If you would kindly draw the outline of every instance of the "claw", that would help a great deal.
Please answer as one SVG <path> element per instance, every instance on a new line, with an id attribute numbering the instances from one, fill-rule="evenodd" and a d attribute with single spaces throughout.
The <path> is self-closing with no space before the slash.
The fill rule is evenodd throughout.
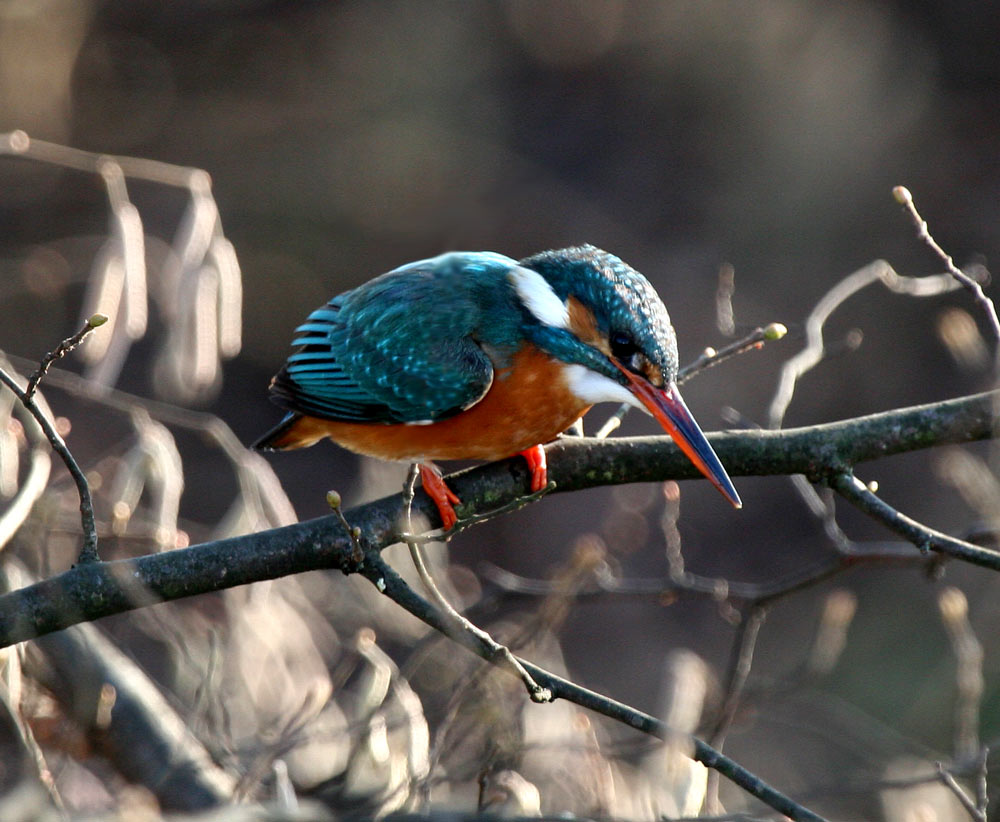
<path id="1" fill-rule="evenodd" d="M 456 524 L 458 519 L 452 504 L 460 503 L 459 497 L 451 491 L 443 480 L 440 470 L 431 463 L 420 463 L 420 470 L 421 481 L 425 492 L 436 505 L 444 529 L 449 530 Z"/>
<path id="2" fill-rule="evenodd" d="M 520 455 L 524 457 L 531 473 L 531 489 L 532 493 L 540 491 L 548 485 L 546 456 L 543 445 L 539 444 L 520 452 Z"/>

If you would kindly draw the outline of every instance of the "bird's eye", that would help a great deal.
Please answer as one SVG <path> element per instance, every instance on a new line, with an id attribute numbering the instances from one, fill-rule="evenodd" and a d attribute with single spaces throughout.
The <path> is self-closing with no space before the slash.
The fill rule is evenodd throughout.
<path id="1" fill-rule="evenodd" d="M 629 364 L 632 357 L 637 353 L 638 349 L 635 343 L 629 335 L 623 332 L 617 331 L 611 334 L 609 341 L 612 355 L 622 363 Z"/>

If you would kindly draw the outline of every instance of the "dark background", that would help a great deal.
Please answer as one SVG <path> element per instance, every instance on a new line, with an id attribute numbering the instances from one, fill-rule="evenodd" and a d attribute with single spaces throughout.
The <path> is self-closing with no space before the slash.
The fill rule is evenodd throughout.
<path id="1" fill-rule="evenodd" d="M 0 4 L 0 127 L 98 152 L 133 155 L 206 169 L 244 275 L 244 343 L 217 396 L 204 401 L 248 443 L 279 417 L 266 400 L 266 382 L 286 355 L 293 325 L 331 295 L 402 263 L 453 249 L 488 249 L 515 256 L 587 241 L 616 253 L 648 276 L 664 298 L 677 329 L 683 361 L 726 341 L 714 324 L 719 266 L 735 266 L 737 329 L 781 320 L 791 329 L 787 340 L 700 376 L 683 390 L 704 429 L 718 428 L 723 405 L 764 424 L 781 363 L 802 347 L 802 321 L 819 298 L 845 275 L 881 256 L 904 275 L 941 271 L 890 192 L 895 184 L 907 184 L 938 240 L 963 264 L 986 262 L 1000 240 L 995 204 L 1000 193 L 1000 7 L 987 3 L 661 2 L 93 2 L 54 0 Z M 863 570 L 837 579 L 860 596 L 848 653 L 830 682 L 797 703 L 767 704 L 731 743 L 734 755 L 788 790 L 830 778 L 844 762 L 872 774 L 898 751 L 948 757 L 955 669 L 933 603 L 939 585 L 915 571 Z M 934 329 L 943 309 L 958 305 L 979 316 L 966 294 L 910 301 L 874 285 L 837 311 L 827 329 L 837 353 L 803 379 L 785 424 L 810 424 L 988 388 L 988 369 L 958 367 Z M 8 351 L 34 357 L 73 328 L 94 247 L 82 241 L 50 275 L 51 289 L 32 288 L 31 251 L 47 244 L 102 235 L 107 221 L 102 188 L 85 175 L 0 159 L 0 244 L 7 306 L 0 343 Z M 670 607 L 634 602 L 580 606 L 562 634 L 571 671 L 587 685 L 654 711 L 661 661 L 668 648 L 690 646 L 721 671 L 733 631 L 711 603 L 684 600 Z M 472 566 L 483 557 L 523 574 L 545 575 L 586 531 L 599 532 L 627 574 L 663 573 L 656 488 L 560 496 L 455 540 L 452 560 Z M 768 580 L 830 550 L 820 530 L 784 479 L 737 479 L 746 509 L 734 513 L 706 483 L 684 483 L 681 530 L 690 569 L 750 581 Z M 372 466 L 325 444 L 307 452 L 271 457 L 301 517 L 323 514 L 326 488 L 337 487 L 350 502 L 395 490 L 400 471 Z M 943 530 L 961 535 L 980 520 L 940 478 L 934 455 L 920 454 L 864 467 L 891 503 Z M 780 604 L 764 628 L 755 674 L 765 686 L 798 666 L 811 640 L 824 587 Z M 945 581 L 966 588 L 987 652 L 986 738 L 996 731 L 996 582 L 985 572 L 952 567 Z M 139 185 L 132 191 L 150 233 L 172 236 L 184 199 Z M 119 385 L 140 395 L 156 395 L 147 356 L 157 343 L 156 325 L 128 362 Z M 192 462 L 183 511 L 208 520 L 222 493 Z M 881 529 L 845 511 L 843 525 L 857 538 L 888 538 Z M 77 449 L 98 447 L 84 420 L 77 419 Z M 865 336 L 853 352 L 838 342 L 855 327 Z M 651 421 L 629 418 L 625 432 L 654 432 Z M 895 730 L 874 744 L 869 737 L 880 721 Z M 844 714 L 818 708 L 833 693 Z"/>

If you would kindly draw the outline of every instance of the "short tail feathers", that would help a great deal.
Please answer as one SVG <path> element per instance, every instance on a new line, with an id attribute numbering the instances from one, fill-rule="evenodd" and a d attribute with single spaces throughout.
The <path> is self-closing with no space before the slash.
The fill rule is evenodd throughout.
<path id="1" fill-rule="evenodd" d="M 302 415 L 295 413 L 288 413 L 277 426 L 271 429 L 254 442 L 251 447 L 256 450 L 287 450 L 311 445 L 316 439 L 308 440 L 297 431 L 298 423 L 303 419 Z"/>

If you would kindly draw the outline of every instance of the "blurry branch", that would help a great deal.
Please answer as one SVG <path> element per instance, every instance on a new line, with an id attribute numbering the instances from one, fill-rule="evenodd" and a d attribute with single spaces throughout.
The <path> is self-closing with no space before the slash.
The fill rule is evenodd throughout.
<path id="1" fill-rule="evenodd" d="M 12 433 L 15 397 L 13 393 L 2 392 L 0 406 L 4 410 L 0 415 L 0 470 L 5 480 L 9 471 L 12 479 L 9 487 L 3 487 L 4 496 L 16 496 L 0 516 L 0 551 L 4 548 L 28 517 L 32 508 L 46 488 L 51 471 L 51 461 L 47 437 L 37 421 L 23 405 L 18 404 L 17 409 L 30 450 L 29 466 L 26 474 L 18 486 L 19 461 L 17 436 Z M 44 413 L 49 414 L 48 406 L 39 395 L 35 401 Z M 8 363 L 0 354 L 0 370 L 11 371 Z"/>
<path id="2" fill-rule="evenodd" d="M 606 572 L 596 574 L 572 596 L 578 601 L 611 597 L 646 598 L 656 600 L 679 595 L 701 596 L 708 599 L 748 605 L 767 604 L 824 581 L 844 570 L 862 565 L 903 565 L 926 564 L 927 558 L 913 551 L 908 544 L 900 542 L 855 543 L 844 551 L 832 554 L 795 572 L 766 583 L 751 583 L 697 575 L 685 571 L 676 576 L 662 577 L 621 578 Z M 535 598 L 560 595 L 552 581 L 521 576 L 484 561 L 479 567 L 479 573 L 502 593 L 505 598 Z"/>
<path id="3" fill-rule="evenodd" d="M 114 162 L 124 175 L 170 186 L 187 187 L 191 185 L 192 176 L 206 173 L 199 169 L 182 167 L 163 162 L 139 158 L 123 157 L 111 157 L 45 141 L 31 138 L 22 129 L 0 135 L 0 154 L 19 156 L 56 166 L 91 173 L 101 174 L 103 164 Z"/>
<path id="4" fill-rule="evenodd" d="M 964 594 L 958 588 L 948 587 L 939 594 L 938 602 L 940 613 L 956 658 L 956 677 L 957 691 L 955 715 L 955 739 L 953 756 L 956 763 L 970 763 L 979 756 L 981 749 L 979 738 L 980 712 L 984 689 L 984 676 L 983 672 L 984 650 L 968 619 L 968 602 Z"/>
<path id="5" fill-rule="evenodd" d="M 723 263 L 720 267 L 718 274 L 715 304 L 716 304 L 716 325 L 721 334 L 727 337 L 734 336 L 736 329 L 735 312 L 733 306 L 733 297 L 735 293 L 735 267 L 729 263 Z"/>
<path id="6" fill-rule="evenodd" d="M 725 698 L 719 716 L 709 737 L 709 743 L 721 751 L 724 745 L 726 738 L 739 710 L 744 689 L 751 669 L 758 636 L 767 615 L 767 606 L 754 606 L 741 622 L 738 639 L 734 644 L 724 688 Z M 721 813 L 723 809 L 719 800 L 719 786 L 718 771 L 713 769 L 708 775 L 705 804 L 707 812 L 713 814 Z"/>
<path id="7" fill-rule="evenodd" d="M 84 317 L 101 311 L 109 317 L 109 332 L 82 352 L 88 378 L 106 387 L 115 384 L 132 344 L 147 334 L 150 296 L 157 302 L 169 336 L 156 364 L 157 390 L 185 400 L 195 400 L 218 386 L 221 377 L 220 360 L 236 355 L 241 347 L 242 286 L 238 260 L 232 243 L 224 236 L 219 211 L 211 192 L 211 177 L 203 170 L 139 158 L 98 154 L 29 137 L 23 130 L 0 133 L 0 157 L 9 156 L 96 175 L 105 187 L 110 215 L 108 235 L 95 257 L 84 298 Z M 186 190 L 189 201 L 171 244 L 171 251 L 151 288 L 148 282 L 145 234 L 141 215 L 130 199 L 126 179 L 135 179 Z"/>
<path id="8" fill-rule="evenodd" d="M 101 314 L 93 314 L 76 334 L 64 340 L 54 349 L 43 356 L 39 366 L 27 381 L 23 390 L 16 379 L 0 366 L 0 379 L 17 397 L 38 423 L 52 447 L 64 462 L 78 489 L 83 533 L 83 543 L 78 559 L 80 563 L 97 562 L 99 558 L 97 551 L 97 534 L 93 502 L 88 481 L 60 435 L 33 398 L 38 385 L 47 372 L 53 361 L 60 358 L 77 347 L 92 331 L 105 323 L 108 317 Z"/>
<path id="9" fill-rule="evenodd" d="M 508 663 L 496 654 L 491 646 L 480 637 L 463 629 L 420 597 L 376 554 L 371 554 L 359 571 L 395 602 L 420 619 L 490 663 L 509 671 Z M 661 721 L 626 705 L 584 688 L 536 666 L 525 660 L 519 660 L 532 679 L 551 692 L 554 698 L 562 698 L 640 731 L 666 741 L 676 736 L 676 732 Z M 818 820 L 822 818 L 782 794 L 735 762 L 699 739 L 691 737 L 691 756 L 709 768 L 717 770 L 746 791 L 792 820 Z"/>
<path id="10" fill-rule="evenodd" d="M 117 769 L 130 781 L 150 787 L 163 807 L 173 810 L 205 809 L 231 800 L 237 781 L 212 762 L 210 755 L 144 672 L 93 625 L 79 625 L 39 638 L 34 643 L 45 659 L 41 664 L 28 662 L 34 676 L 53 692 L 98 749 L 112 761 Z M 28 574 L 18 563 L 8 563 L 3 572 L 3 588 L 22 583 Z"/>
<path id="11" fill-rule="evenodd" d="M 141 442 L 147 419 L 198 433 L 218 448 L 230 464 L 236 476 L 240 492 L 232 507 L 214 530 L 218 536 L 246 533 L 295 522 L 297 518 L 291 505 L 269 463 L 257 453 L 247 449 L 227 424 L 216 415 L 134 395 L 117 389 L 106 388 L 66 370 L 51 369 L 46 376 L 46 385 L 128 416 L 136 428 Z M 11 355 L 8 359 L 24 370 L 32 364 L 23 358 Z"/>

